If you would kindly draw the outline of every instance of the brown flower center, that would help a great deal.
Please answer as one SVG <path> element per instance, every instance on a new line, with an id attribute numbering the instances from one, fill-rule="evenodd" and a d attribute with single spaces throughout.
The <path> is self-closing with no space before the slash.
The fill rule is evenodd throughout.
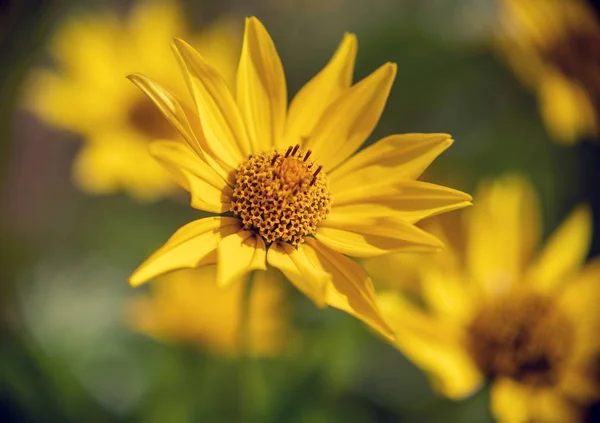
<path id="1" fill-rule="evenodd" d="M 317 166 L 310 159 L 311 151 L 303 152 L 298 145 L 289 148 L 285 154 L 275 151 L 263 153 L 255 156 L 251 156 L 240 165 L 236 178 L 232 199 L 231 211 L 240 218 L 245 228 L 258 234 L 269 244 L 278 241 L 286 242 L 294 246 L 301 244 L 306 236 L 316 233 L 317 225 L 328 215 L 332 201 L 328 186 L 328 181 L 321 166 Z"/>
<path id="2" fill-rule="evenodd" d="M 498 300 L 482 309 L 469 326 L 470 346 L 472 354 L 482 371 L 492 377 L 504 376 L 532 385 L 552 385 L 557 381 L 566 361 L 572 350 L 573 328 L 570 321 L 560 312 L 551 299 L 535 295 L 515 295 Z"/>
<path id="3" fill-rule="evenodd" d="M 570 78 L 579 82 L 591 96 L 600 99 L 600 29 L 583 27 L 571 30 L 546 53 L 546 58 L 557 66 L 563 74 Z"/>
<path id="4" fill-rule="evenodd" d="M 176 131 L 160 111 L 150 100 L 145 97 L 140 97 L 132 106 L 129 111 L 129 121 L 131 125 L 150 140 L 159 139 L 170 139 L 176 137 Z"/>

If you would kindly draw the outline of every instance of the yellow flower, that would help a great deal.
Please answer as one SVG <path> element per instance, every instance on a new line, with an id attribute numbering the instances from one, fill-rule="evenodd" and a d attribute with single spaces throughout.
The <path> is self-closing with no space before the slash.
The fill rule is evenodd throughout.
<path id="1" fill-rule="evenodd" d="M 499 16 L 500 23 L 497 44 L 500 50 L 517 75 L 527 85 L 537 92 L 540 111 L 545 124 L 553 138 L 559 143 L 572 143 L 586 136 L 596 136 L 598 132 L 598 120 L 596 104 L 600 96 L 600 25 L 593 11 L 582 0 L 544 0 L 534 1 L 512 0 L 498 0 L 500 5 Z"/>
<path id="2" fill-rule="evenodd" d="M 169 271 L 217 263 L 217 285 L 224 287 L 251 270 L 266 270 L 267 264 L 280 270 L 301 291 L 321 307 L 328 305 L 345 311 L 362 320 L 385 336 L 391 337 L 391 331 L 379 314 L 370 277 L 351 257 L 373 256 L 401 250 L 434 250 L 443 247 L 438 239 L 414 226 L 414 222 L 431 215 L 470 205 L 470 196 L 454 190 L 415 180 L 434 158 L 453 143 L 447 134 L 391 135 L 350 158 L 372 132 L 383 110 L 396 70 L 395 64 L 387 63 L 357 84 L 351 84 L 357 45 L 355 35 L 347 34 L 329 64 L 299 91 L 287 111 L 287 89 L 282 65 L 269 34 L 257 18 L 247 18 L 235 97 L 216 69 L 184 41 L 174 40 L 174 50 L 195 103 L 188 104 L 146 77 L 131 74 L 129 78 L 148 95 L 183 136 L 188 145 L 175 142 L 153 143 L 151 151 L 190 193 L 192 207 L 221 215 L 193 221 L 181 228 L 131 276 L 130 283 L 135 286 Z"/>
<path id="3" fill-rule="evenodd" d="M 577 422 L 578 406 L 592 399 L 598 392 L 589 375 L 593 368 L 592 360 L 600 350 L 600 339 L 597 335 L 600 315 L 597 305 L 600 299 L 600 260 L 583 266 L 591 236 L 591 217 L 587 207 L 578 207 L 551 236 L 537 256 L 540 221 L 532 188 L 523 180 L 513 176 L 500 179 L 484 187 L 476 197 L 476 206 L 466 214 L 463 242 L 451 241 L 439 230 L 448 247 L 430 265 L 420 267 L 420 307 L 399 292 L 381 293 L 379 303 L 383 314 L 395 329 L 398 348 L 427 373 L 438 390 L 449 397 L 459 399 L 474 393 L 488 377 L 491 382 L 491 408 L 500 422 Z"/>
<path id="4" fill-rule="evenodd" d="M 161 340 L 188 343 L 206 347 L 218 354 L 233 355 L 238 354 L 241 346 L 239 328 L 244 290 L 243 283 L 236 283 L 226 289 L 218 288 L 214 282 L 216 278 L 216 265 L 212 265 L 196 269 L 180 270 L 164 276 L 152 284 L 152 294 L 137 297 L 130 306 L 130 320 L 133 327 L 142 332 Z M 281 353 L 288 337 L 287 332 L 288 315 L 286 311 L 284 293 L 280 278 L 273 271 L 257 273 L 254 277 L 250 301 L 248 354 L 262 356 Z"/>
<path id="5" fill-rule="evenodd" d="M 48 124 L 80 135 L 85 141 L 75 161 L 73 170 L 75 183 L 88 194 L 110 194 L 123 190 L 137 199 L 154 200 L 172 192 L 178 188 L 172 178 L 147 152 L 149 142 L 159 139 L 177 139 L 179 135 L 144 95 L 122 79 L 133 65 L 175 87 L 183 86 L 178 78 L 173 78 L 170 70 L 172 58 L 168 45 L 173 36 L 188 34 L 181 11 L 175 2 L 142 1 L 132 11 L 126 22 L 107 12 L 99 15 L 73 17 L 59 29 L 50 46 L 52 57 L 58 66 L 57 70 L 41 69 L 34 72 L 28 86 L 25 101 L 26 105 Z M 220 66 L 229 81 L 233 82 L 239 43 L 230 24 L 222 22 L 193 38 L 194 44 L 200 46 L 203 52 Z"/>

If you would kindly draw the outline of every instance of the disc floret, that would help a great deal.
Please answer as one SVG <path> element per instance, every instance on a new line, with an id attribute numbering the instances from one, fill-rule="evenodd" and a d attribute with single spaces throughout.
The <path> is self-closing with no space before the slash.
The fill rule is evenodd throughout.
<path id="1" fill-rule="evenodd" d="M 236 177 L 232 198 L 231 210 L 242 222 L 245 229 L 255 232 L 262 237 L 267 245 L 277 241 L 289 243 L 295 247 L 302 243 L 305 237 L 315 233 L 320 222 L 325 219 L 331 208 L 332 201 L 327 178 L 321 167 L 310 160 L 311 151 L 304 151 L 297 145 L 290 146 L 284 154 L 279 151 L 266 152 L 251 156 L 240 165 Z"/>

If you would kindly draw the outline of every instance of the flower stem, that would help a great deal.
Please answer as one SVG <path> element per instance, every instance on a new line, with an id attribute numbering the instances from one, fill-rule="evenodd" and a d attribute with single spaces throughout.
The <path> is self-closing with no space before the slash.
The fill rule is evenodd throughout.
<path id="1" fill-rule="evenodd" d="M 252 347 L 250 318 L 251 316 L 251 300 L 254 275 L 252 271 L 244 285 L 241 298 L 238 332 L 239 388 L 240 421 L 249 423 L 252 419 L 253 409 L 252 389 L 250 382 L 251 351 Z"/>

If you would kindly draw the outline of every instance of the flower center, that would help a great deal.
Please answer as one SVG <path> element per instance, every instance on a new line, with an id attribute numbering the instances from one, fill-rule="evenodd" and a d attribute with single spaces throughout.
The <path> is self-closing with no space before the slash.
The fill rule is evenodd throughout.
<path id="1" fill-rule="evenodd" d="M 316 233 L 317 225 L 328 215 L 332 202 L 327 179 L 321 166 L 316 166 L 310 158 L 311 151 L 303 152 L 298 145 L 289 148 L 285 154 L 275 151 L 261 153 L 255 156 L 251 156 L 240 165 L 236 176 L 235 187 L 233 191 L 231 211 L 240 218 L 245 228 L 258 234 L 269 244 L 278 241 L 286 242 L 294 246 L 301 244 L 306 236 Z"/>
<path id="2" fill-rule="evenodd" d="M 141 97 L 134 102 L 129 111 L 129 122 L 133 127 L 151 140 L 160 139 L 170 139 L 175 137 L 177 133 L 173 127 L 162 114 L 158 108 L 146 97 Z"/>
<path id="3" fill-rule="evenodd" d="M 557 308 L 551 299 L 534 295 L 513 295 L 496 301 L 482 309 L 470 325 L 468 329 L 471 351 L 481 370 L 492 377 L 500 376 L 509 377 L 529 385 L 552 385 L 557 381 L 567 359 L 572 352 L 573 330 L 572 324 Z"/>
<path id="4" fill-rule="evenodd" d="M 546 57 L 559 68 L 564 75 L 581 83 L 591 97 L 600 98 L 600 29 L 583 27 L 572 31 L 560 40 L 547 52 Z"/>

